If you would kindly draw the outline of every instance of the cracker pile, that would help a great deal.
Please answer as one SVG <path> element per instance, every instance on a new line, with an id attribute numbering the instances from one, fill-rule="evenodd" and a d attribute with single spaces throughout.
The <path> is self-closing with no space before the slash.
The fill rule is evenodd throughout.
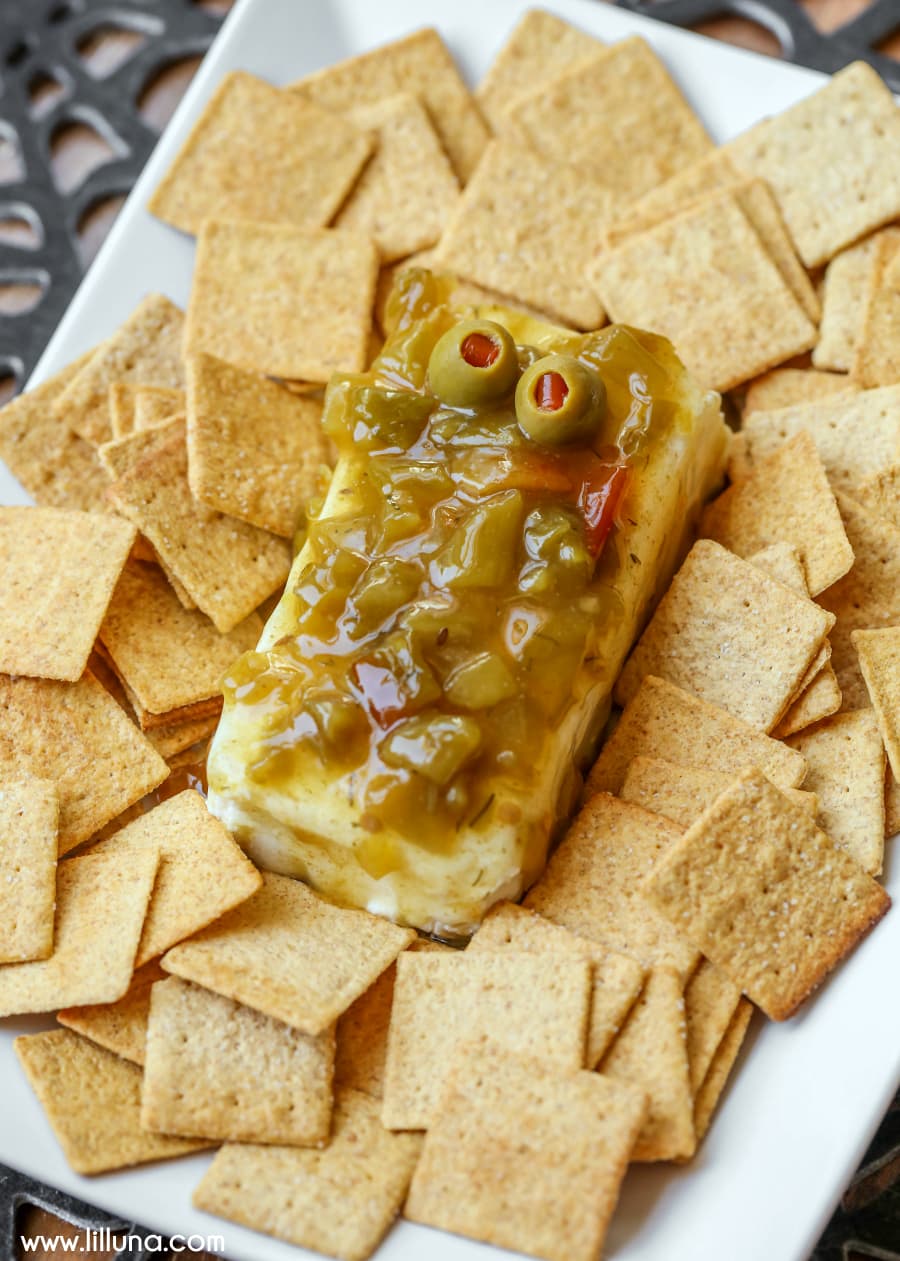
<path id="1" fill-rule="evenodd" d="M 428 29 L 279 89 L 240 71 L 226 75 L 148 206 L 154 215 L 198 240 L 189 309 L 150 294 L 103 344 L 0 412 L 0 454 L 39 507 L 0 509 L 0 554 L 8 597 L 0 613 L 0 1017 L 56 1012 L 60 1028 L 17 1038 L 18 1057 L 72 1168 L 89 1175 L 218 1147 L 193 1199 L 200 1209 L 337 1258 L 367 1258 L 402 1211 L 411 1220 L 554 1261 L 596 1261 L 629 1163 L 690 1160 L 704 1136 L 739 1055 L 755 1007 L 774 1021 L 788 1019 L 890 907 L 880 883 L 886 839 L 900 824 L 900 226 L 900 112 L 874 70 L 854 64 L 800 104 L 717 149 L 666 68 L 641 38 L 608 47 L 547 12 L 526 13 L 473 96 L 437 33 Z M 180 767 L 198 760 L 219 716 L 221 673 L 259 638 L 267 601 L 282 588 L 301 511 L 328 477 L 320 392 L 333 372 L 361 372 L 378 352 L 391 282 L 411 262 L 454 276 L 458 302 L 499 301 L 587 331 L 615 319 L 667 335 L 702 385 L 725 392 L 744 420 L 733 442 L 727 489 L 707 508 L 696 542 L 637 642 L 615 689 L 621 713 L 588 777 L 580 809 L 523 905 L 497 904 L 463 951 L 321 898 L 299 881 L 256 871 Z"/>

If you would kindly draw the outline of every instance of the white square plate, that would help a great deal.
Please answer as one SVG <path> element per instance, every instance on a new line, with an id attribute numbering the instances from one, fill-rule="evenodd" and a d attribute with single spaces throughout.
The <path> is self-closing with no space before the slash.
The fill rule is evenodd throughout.
<path id="1" fill-rule="evenodd" d="M 900 912 L 893 912 L 800 1014 L 784 1026 L 754 1024 L 732 1088 L 699 1155 L 687 1167 L 635 1167 L 628 1176 L 606 1251 L 619 1261 L 801 1261 L 807 1257 L 896 1090 L 900 1073 L 900 1004 L 896 1000 L 897 962 L 900 958 Z M 112 331 L 147 291 L 161 290 L 183 305 L 188 296 L 193 248 L 191 241 L 148 216 L 144 203 L 224 71 L 243 67 L 279 84 L 432 22 L 440 29 L 471 82 L 476 82 L 525 7 L 520 0 L 239 0 L 39 364 L 35 384 Z M 229 1261 L 285 1261 L 314 1256 L 193 1210 L 190 1195 L 211 1158 L 202 1156 L 89 1180 L 71 1172 L 13 1056 L 14 1036 L 50 1025 L 45 1020 L 0 1021 L 0 1161 L 166 1235 L 222 1235 Z M 609 42 L 639 32 L 659 51 L 716 140 L 725 141 L 763 116 L 788 106 L 820 86 L 823 76 L 735 49 L 586 0 L 546 0 L 547 6 Z M 465 1261 L 505 1255 L 483 1245 L 404 1223 L 395 1228 L 378 1253 L 379 1261 Z M 0 464 L 0 502 L 27 502 L 27 497 Z M 889 852 L 886 884 L 896 899 L 900 893 L 900 873 Z"/>

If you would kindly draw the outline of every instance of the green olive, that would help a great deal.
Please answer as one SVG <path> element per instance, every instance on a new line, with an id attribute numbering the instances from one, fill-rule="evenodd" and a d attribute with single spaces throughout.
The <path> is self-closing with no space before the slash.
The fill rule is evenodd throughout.
<path id="1" fill-rule="evenodd" d="M 592 369 L 575 358 L 567 355 L 551 354 L 536 360 L 521 376 L 516 389 L 515 406 L 518 423 L 523 432 L 536 442 L 553 447 L 590 441 L 601 427 L 606 411 L 606 391 L 602 380 Z"/>
<path id="2" fill-rule="evenodd" d="M 520 368 L 515 344 L 508 330 L 493 321 L 473 319 L 458 323 L 438 340 L 429 359 L 428 380 L 432 392 L 444 403 L 452 407 L 469 408 L 496 400 L 509 393 L 515 384 Z"/>

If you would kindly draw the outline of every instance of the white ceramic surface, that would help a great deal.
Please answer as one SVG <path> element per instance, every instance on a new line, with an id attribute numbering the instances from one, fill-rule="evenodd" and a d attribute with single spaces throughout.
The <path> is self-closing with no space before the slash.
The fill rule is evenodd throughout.
<path id="1" fill-rule="evenodd" d="M 697 1158 L 687 1168 L 637 1167 L 629 1173 L 606 1250 L 616 1261 L 804 1261 L 861 1157 L 900 1080 L 900 1006 L 895 995 L 900 948 L 900 910 L 887 918 L 799 1016 L 784 1026 L 753 1024 L 733 1086 Z M 476 81 L 526 5 L 517 0 L 239 0 L 33 375 L 35 384 L 112 331 L 147 291 L 160 290 L 182 304 L 188 296 L 193 243 L 147 215 L 145 201 L 223 72 L 242 67 L 280 84 L 431 22 L 441 30 L 472 83 Z M 14 1036 L 50 1025 L 46 1020 L 0 1021 L 0 1160 L 163 1234 L 222 1234 L 230 1261 L 294 1261 L 309 1254 L 195 1211 L 190 1194 L 211 1158 L 197 1157 L 90 1180 L 72 1174 L 14 1058 Z M 785 107 L 817 88 L 821 76 L 638 18 L 592 0 L 546 0 L 546 6 L 609 41 L 638 31 L 658 50 L 717 141 L 724 141 L 765 115 Z M 395 1228 L 378 1253 L 379 1261 L 467 1261 L 504 1255 L 482 1245 L 405 1223 Z M 0 464 L 0 503 L 27 502 L 27 498 Z M 886 883 L 896 899 L 900 893 L 898 863 L 888 850 Z"/>

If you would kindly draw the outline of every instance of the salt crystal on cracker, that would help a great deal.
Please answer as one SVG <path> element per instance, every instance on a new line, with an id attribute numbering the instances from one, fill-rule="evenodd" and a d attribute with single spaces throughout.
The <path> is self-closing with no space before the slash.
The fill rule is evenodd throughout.
<path id="1" fill-rule="evenodd" d="M 644 886 L 649 903 L 681 929 L 772 1019 L 783 1020 L 790 1016 L 888 909 L 891 899 L 849 854 L 837 846 L 757 771 L 750 771 L 725 792 L 658 861 Z"/>

